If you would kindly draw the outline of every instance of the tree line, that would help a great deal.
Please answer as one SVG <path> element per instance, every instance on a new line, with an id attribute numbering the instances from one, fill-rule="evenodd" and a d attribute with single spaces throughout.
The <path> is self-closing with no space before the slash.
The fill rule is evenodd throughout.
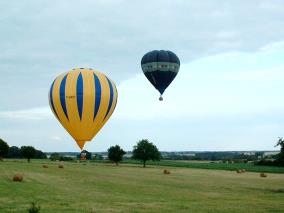
<path id="1" fill-rule="evenodd" d="M 246 154 L 240 154 L 233 152 L 210 152 L 198 153 L 194 156 L 182 156 L 172 153 L 169 154 L 163 159 L 180 160 L 181 156 L 184 160 L 221 160 L 226 161 L 231 160 L 235 162 L 240 162 L 255 161 L 256 165 L 283 166 L 284 166 L 284 139 L 280 137 L 276 145 L 276 146 L 280 146 L 280 153 L 276 155 L 272 158 L 258 160 L 258 156 L 261 156 L 261 152 L 256 152 L 254 156 L 244 155 Z M 15 146 L 10 147 L 6 142 L 0 139 L 0 161 L 3 157 L 8 158 L 26 158 L 29 163 L 31 158 L 43 159 L 47 158 L 46 154 L 40 150 L 38 150 L 31 146 L 23 146 L 19 148 Z M 162 158 L 161 153 L 155 145 L 146 139 L 142 139 L 133 147 L 132 156 L 131 158 L 137 160 L 141 161 L 144 167 L 146 166 L 146 162 L 150 160 L 159 160 Z M 127 153 L 118 145 L 112 146 L 108 149 L 108 159 L 118 165 L 119 162 L 123 160 L 123 156 Z M 63 161 L 74 160 L 74 158 L 60 155 L 59 153 L 52 153 L 50 157 L 51 160 L 56 160 Z M 92 154 L 84 149 L 77 157 L 78 159 L 82 159 L 82 155 L 86 160 L 93 160 Z M 102 156 L 99 155 L 95 156 L 95 160 L 102 160 Z"/>
<path id="2" fill-rule="evenodd" d="M 4 158 L 26 158 L 30 163 L 30 159 L 35 158 L 39 159 L 43 159 L 47 158 L 46 154 L 39 150 L 38 150 L 31 146 L 23 146 L 20 148 L 13 146 L 9 147 L 7 143 L 0 138 L 0 159 Z M 150 160 L 161 160 L 161 154 L 158 149 L 154 144 L 150 142 L 146 139 L 141 139 L 133 148 L 133 154 L 132 158 L 136 160 L 140 160 L 145 168 L 146 162 Z M 111 146 L 108 150 L 108 159 L 113 162 L 117 165 L 123 158 L 126 153 L 119 145 L 114 145 L 116 146 Z M 63 156 L 58 153 L 52 153 L 50 157 L 51 160 L 56 160 L 63 161 L 74 160 L 72 157 Z M 85 160 L 92 160 L 92 154 L 84 149 L 76 158 L 81 159 L 83 155 Z"/>
<path id="3" fill-rule="evenodd" d="M 26 158 L 30 163 L 30 159 L 34 158 L 39 159 L 46 159 L 47 157 L 45 153 L 40 150 L 38 150 L 31 146 L 21 146 L 20 148 L 16 146 L 12 146 L 10 147 L 5 141 L 0 138 L 0 160 L 5 157 L 6 158 Z"/>
<path id="4" fill-rule="evenodd" d="M 257 162 L 256 161 L 256 165 L 260 165 L 273 166 L 279 166 L 284 167 L 284 140 L 281 136 L 278 140 L 277 145 L 276 143 L 275 147 L 280 146 L 280 153 L 275 156 L 275 159 L 263 159 Z"/>
<path id="5" fill-rule="evenodd" d="M 240 160 L 253 161 L 257 160 L 262 157 L 264 152 L 257 152 L 256 151 L 254 155 L 249 155 L 244 153 L 240 153 L 236 151 L 216 151 L 212 152 L 209 151 L 205 152 L 196 152 L 188 154 L 188 153 L 165 152 L 162 152 L 162 155 L 163 159 L 168 160 L 199 160 L 214 161 L 218 160 L 225 161 L 236 160 L 234 161 Z"/>
<path id="6" fill-rule="evenodd" d="M 138 160 L 142 162 L 144 168 L 146 166 L 146 162 L 150 160 L 154 160 L 153 161 L 162 159 L 161 158 L 161 154 L 158 149 L 154 144 L 150 142 L 146 139 L 141 139 L 133 148 L 132 154 L 132 159 Z M 116 146 L 112 146 L 107 150 L 108 154 L 108 159 L 117 165 L 121 160 L 122 162 L 123 156 L 127 153 L 118 145 L 114 145 Z M 77 159 L 82 159 L 82 156 L 84 156 L 84 160 L 103 160 L 102 156 L 98 155 L 96 155 L 93 159 L 92 153 L 89 152 L 85 150 L 83 150 L 80 154 L 76 155 Z M 74 160 L 72 157 L 63 156 L 58 153 L 53 153 L 50 155 L 50 159 L 54 161 L 59 160 L 63 161 Z"/>
<path id="7" fill-rule="evenodd" d="M 162 159 L 161 158 L 161 154 L 157 147 L 146 139 L 141 139 L 133 148 L 133 152 L 132 150 L 133 156 L 132 154 L 132 159 L 138 160 L 142 162 L 144 168 L 146 166 L 146 162 L 150 160 L 154 160 L 153 161 Z M 117 165 L 122 159 L 124 154 L 126 154 L 126 152 L 122 149 L 121 149 L 119 145 L 115 145 L 117 146 L 111 146 L 108 150 L 108 159 L 115 163 Z"/>

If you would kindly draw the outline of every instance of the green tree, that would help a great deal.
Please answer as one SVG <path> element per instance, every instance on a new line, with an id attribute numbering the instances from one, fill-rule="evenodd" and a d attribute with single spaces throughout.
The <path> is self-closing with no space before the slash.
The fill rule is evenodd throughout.
<path id="1" fill-rule="evenodd" d="M 28 209 L 28 213 L 39 213 L 41 208 L 40 206 L 35 206 L 37 205 L 33 202 L 32 201 L 30 208 Z"/>
<path id="2" fill-rule="evenodd" d="M 52 162 L 53 161 L 60 160 L 60 156 L 61 157 L 59 153 L 52 153 L 49 158 Z"/>
<path id="3" fill-rule="evenodd" d="M 46 159 L 47 157 L 45 153 L 40 150 L 36 150 L 36 154 L 35 154 L 34 158 L 39 159 Z"/>
<path id="4" fill-rule="evenodd" d="M 10 147 L 9 148 L 9 152 L 8 150 L 7 158 L 22 158 L 22 154 L 20 150 L 17 146 L 12 146 Z"/>
<path id="5" fill-rule="evenodd" d="M 281 136 L 281 138 L 279 138 L 277 144 L 274 146 L 278 146 L 282 147 L 280 148 L 280 152 L 281 153 L 277 154 L 276 159 L 276 163 L 280 166 L 284 166 L 284 140 Z"/>
<path id="6" fill-rule="evenodd" d="M 134 159 L 141 160 L 143 163 L 143 167 L 147 166 L 146 165 L 146 161 L 151 160 L 160 160 L 161 156 L 161 155 L 158 149 L 154 144 L 150 142 L 146 139 L 143 139 L 139 141 L 136 146 L 134 146 L 133 150 L 133 154 L 132 158 Z"/>
<path id="7" fill-rule="evenodd" d="M 3 157 L 7 154 L 9 150 L 9 146 L 5 141 L 0 138 L 0 159 L 1 161 Z"/>
<path id="8" fill-rule="evenodd" d="M 113 161 L 113 163 L 114 161 L 117 166 L 118 164 L 118 162 L 122 160 L 123 155 L 127 153 L 122 149 L 121 149 L 119 145 L 115 145 L 117 146 L 111 146 L 108 150 L 108 156 L 109 160 Z"/>
<path id="9" fill-rule="evenodd" d="M 34 147 L 30 146 L 22 146 L 21 149 L 22 155 L 25 159 L 26 157 L 28 161 L 28 163 L 30 163 L 30 159 L 35 157 L 36 153 L 36 149 Z"/>

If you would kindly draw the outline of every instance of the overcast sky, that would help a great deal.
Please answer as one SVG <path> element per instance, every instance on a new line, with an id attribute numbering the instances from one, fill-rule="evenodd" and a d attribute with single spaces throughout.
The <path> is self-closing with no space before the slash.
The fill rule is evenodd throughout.
<path id="1" fill-rule="evenodd" d="M 61 73 L 76 67 L 90 67 L 103 72 L 116 82 L 119 94 L 117 107 L 109 121 L 92 141 L 84 147 L 90 151 L 105 151 L 109 146 L 118 144 L 126 150 L 131 150 L 137 141 L 146 137 L 164 151 L 201 150 L 273 150 L 278 137 L 284 136 L 284 11 L 284 2 L 280 0 L 263 1 L 259 0 L 244 1 L 239 0 L 167 1 L 126 1 L 120 0 L 74 1 L 70 0 L 52 1 L 31 0 L 19 1 L 0 1 L 0 28 L 0 137 L 13 146 L 31 145 L 45 151 L 79 151 L 78 147 L 71 137 L 54 117 L 49 107 L 47 95 L 50 86 L 55 77 Z M 164 102 L 158 102 L 159 94 L 143 75 L 140 65 L 140 60 L 145 53 L 155 49 L 164 49 L 173 51 L 179 56 L 181 63 L 180 70 L 176 78 L 164 94 Z"/>

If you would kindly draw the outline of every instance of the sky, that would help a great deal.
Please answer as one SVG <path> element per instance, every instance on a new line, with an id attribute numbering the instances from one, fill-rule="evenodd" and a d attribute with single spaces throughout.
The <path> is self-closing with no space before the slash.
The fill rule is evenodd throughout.
<path id="1" fill-rule="evenodd" d="M 59 1 L 41 0 L 17 1 L 0 1 L 0 48 L 0 137 L 11 146 L 31 145 L 46 152 L 59 151 L 80 151 L 77 145 L 53 115 L 48 105 L 48 91 L 53 80 L 61 73 L 76 67 L 90 67 L 103 72 L 116 83 L 119 95 L 117 107 L 110 119 L 93 140 L 84 146 L 89 152 L 106 151 L 110 146 L 118 144 L 125 150 L 131 150 L 140 139 L 148 139 L 164 151 L 220 151 L 243 150 L 274 150 L 278 137 L 284 136 L 284 101 L 283 97 L 284 63 L 284 2 L 280 0 L 263 1 L 259 0 L 244 1 L 236 0 L 205 0 L 201 1 L 187 0 L 168 1 L 164 0 L 146 1 L 101 0 L 93 1 L 63 0 Z M 143 75 L 140 64 L 141 58 L 145 53 L 155 49 L 162 49 L 174 51 L 180 59 L 181 65 L 178 75 L 164 94 L 164 102 L 158 101 L 159 94 Z"/>

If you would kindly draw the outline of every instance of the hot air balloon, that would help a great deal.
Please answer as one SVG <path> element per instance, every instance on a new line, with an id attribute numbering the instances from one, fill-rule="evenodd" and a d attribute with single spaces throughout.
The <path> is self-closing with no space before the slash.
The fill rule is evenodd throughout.
<path id="1" fill-rule="evenodd" d="M 141 62 L 141 66 L 144 73 L 147 78 L 156 89 L 160 92 L 160 96 L 159 100 L 161 101 L 163 100 L 162 96 L 165 90 L 175 78 L 179 70 L 180 65 L 180 61 L 178 57 L 172 52 L 171 51 L 159 50 L 155 50 L 145 54 L 142 58 Z"/>
<path id="2" fill-rule="evenodd" d="M 77 68 L 62 74 L 57 77 L 52 84 L 49 93 L 49 104 L 55 116 L 67 131 L 75 140 L 80 148 L 83 149 L 85 143 L 93 138 L 100 130 L 108 120 L 112 114 L 116 106 L 118 93 L 114 82 L 102 73 L 91 69 Z"/>

